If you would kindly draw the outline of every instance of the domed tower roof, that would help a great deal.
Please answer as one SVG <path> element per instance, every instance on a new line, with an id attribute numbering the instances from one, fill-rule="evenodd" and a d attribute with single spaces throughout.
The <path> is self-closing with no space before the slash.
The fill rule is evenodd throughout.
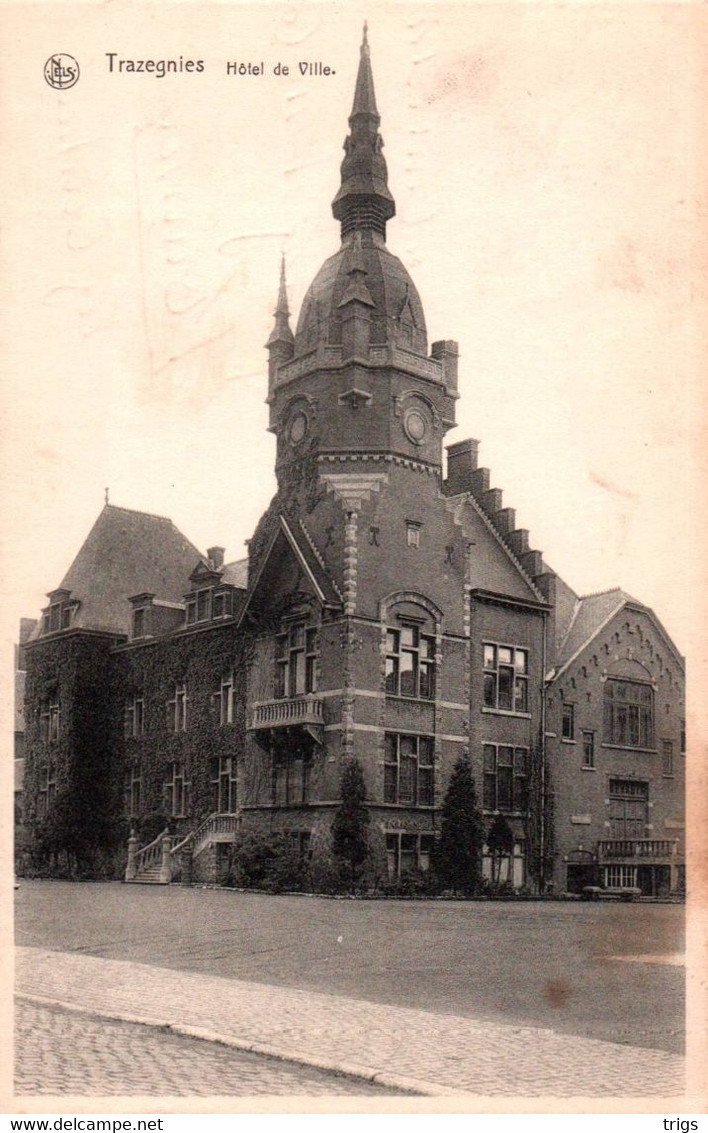
<path id="1" fill-rule="evenodd" d="M 369 309 L 371 324 L 370 345 L 393 343 L 423 355 L 427 355 L 427 336 L 423 308 L 416 288 L 406 268 L 386 247 L 386 222 L 395 215 L 395 203 L 387 184 L 387 167 L 382 153 L 383 141 L 378 131 L 380 117 L 377 110 L 367 34 L 365 24 L 352 112 L 349 118 L 350 132 L 344 143 L 345 156 L 341 168 L 341 185 L 332 205 L 333 214 L 341 223 L 342 247 L 325 262 L 308 290 L 302 305 L 295 336 L 295 356 L 307 353 L 320 345 L 339 346 L 342 341 L 342 307 L 354 297 Z"/>

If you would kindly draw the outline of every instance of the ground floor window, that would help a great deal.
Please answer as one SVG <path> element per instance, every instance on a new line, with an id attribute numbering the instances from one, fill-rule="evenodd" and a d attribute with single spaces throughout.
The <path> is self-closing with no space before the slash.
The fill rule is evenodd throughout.
<path id="1" fill-rule="evenodd" d="M 51 763 L 43 766 L 39 772 L 38 809 L 38 817 L 43 818 L 51 811 L 56 795 L 56 767 Z"/>
<path id="2" fill-rule="evenodd" d="M 230 814 L 235 812 L 237 796 L 236 781 L 236 760 L 229 756 L 211 759 L 210 776 L 212 792 L 212 805 L 215 811 L 222 814 Z"/>
<path id="3" fill-rule="evenodd" d="M 488 811 L 517 812 L 525 813 L 528 809 L 528 748 L 484 743 L 483 808 Z"/>
<path id="4" fill-rule="evenodd" d="M 311 832 L 306 830 L 291 830 L 285 832 L 286 836 L 290 842 L 293 850 L 302 862 L 310 860 L 312 854 L 311 843 Z"/>
<path id="5" fill-rule="evenodd" d="M 515 889 L 520 888 L 524 885 L 526 877 L 525 858 L 525 844 L 521 841 L 514 841 L 513 854 L 504 854 L 499 858 L 493 858 L 486 844 L 483 846 L 482 869 L 482 875 L 486 880 L 500 884 L 510 883 Z"/>
<path id="6" fill-rule="evenodd" d="M 637 866 L 621 864 L 615 864 L 605 866 L 605 887 L 632 887 L 636 885 Z"/>
<path id="7" fill-rule="evenodd" d="M 400 832 L 386 833 L 386 849 L 388 876 L 392 879 L 396 879 L 416 869 L 427 871 L 430 866 L 430 861 L 434 839 L 434 834 L 412 834 Z"/>
<path id="8" fill-rule="evenodd" d="M 384 798 L 384 802 L 420 806 L 433 806 L 433 776 L 434 742 L 432 737 L 387 733 L 385 739 Z"/>
<path id="9" fill-rule="evenodd" d="M 310 781 L 311 765 L 310 750 L 304 747 L 278 748 L 273 754 L 271 791 L 273 805 L 294 805 L 308 803 L 310 796 Z"/>

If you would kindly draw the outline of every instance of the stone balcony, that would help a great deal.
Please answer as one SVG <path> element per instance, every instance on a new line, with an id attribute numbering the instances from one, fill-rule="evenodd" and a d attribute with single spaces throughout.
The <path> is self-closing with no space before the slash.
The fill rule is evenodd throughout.
<path id="1" fill-rule="evenodd" d="M 257 703 L 252 706 L 250 721 L 250 729 L 257 733 L 262 733 L 301 728 L 307 731 L 318 743 L 322 743 L 323 722 L 323 699 L 312 693 L 302 696 L 273 700 Z"/>
<path id="2" fill-rule="evenodd" d="M 598 841 L 598 862 L 618 862 L 622 861 L 645 862 L 649 864 L 653 862 L 661 862 L 678 854 L 678 840 L 672 839 L 614 839 Z"/>

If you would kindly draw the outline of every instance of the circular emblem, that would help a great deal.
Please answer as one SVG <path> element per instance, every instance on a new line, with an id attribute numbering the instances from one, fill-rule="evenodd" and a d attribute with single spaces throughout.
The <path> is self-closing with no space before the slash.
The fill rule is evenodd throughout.
<path id="1" fill-rule="evenodd" d="M 427 430 L 427 422 L 425 417 L 419 409 L 410 409 L 406 414 L 404 420 L 404 428 L 407 435 L 412 442 L 417 445 L 421 444 L 425 437 Z"/>
<path id="2" fill-rule="evenodd" d="M 308 420 L 306 416 L 303 412 L 297 412 L 293 417 L 290 423 L 288 431 L 288 439 L 292 445 L 298 445 L 304 438 L 308 429 Z"/>
<path id="3" fill-rule="evenodd" d="M 44 76 L 47 83 L 55 89 L 65 90 L 74 86 L 79 78 L 80 71 L 78 63 L 73 56 L 63 53 L 58 53 L 49 57 L 44 66 Z"/>

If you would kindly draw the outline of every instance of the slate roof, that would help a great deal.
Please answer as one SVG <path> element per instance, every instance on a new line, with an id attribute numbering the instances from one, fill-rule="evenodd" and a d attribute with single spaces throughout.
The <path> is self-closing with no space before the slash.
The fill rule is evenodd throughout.
<path id="1" fill-rule="evenodd" d="M 248 581 L 248 557 L 244 559 L 225 564 L 224 565 L 221 572 L 221 582 L 242 589 L 247 589 Z"/>
<path id="2" fill-rule="evenodd" d="M 592 639 L 602 626 L 628 602 L 641 606 L 633 597 L 620 588 L 616 588 L 596 593 L 578 598 L 570 624 L 560 645 L 556 663 L 556 672 L 562 668 Z"/>
<path id="3" fill-rule="evenodd" d="M 189 575 L 201 554 L 167 518 L 106 504 L 60 585 L 81 602 L 71 626 L 121 633 L 129 632 L 131 608 L 127 598 L 142 593 L 154 593 L 157 599 L 180 602 L 189 588 Z"/>

